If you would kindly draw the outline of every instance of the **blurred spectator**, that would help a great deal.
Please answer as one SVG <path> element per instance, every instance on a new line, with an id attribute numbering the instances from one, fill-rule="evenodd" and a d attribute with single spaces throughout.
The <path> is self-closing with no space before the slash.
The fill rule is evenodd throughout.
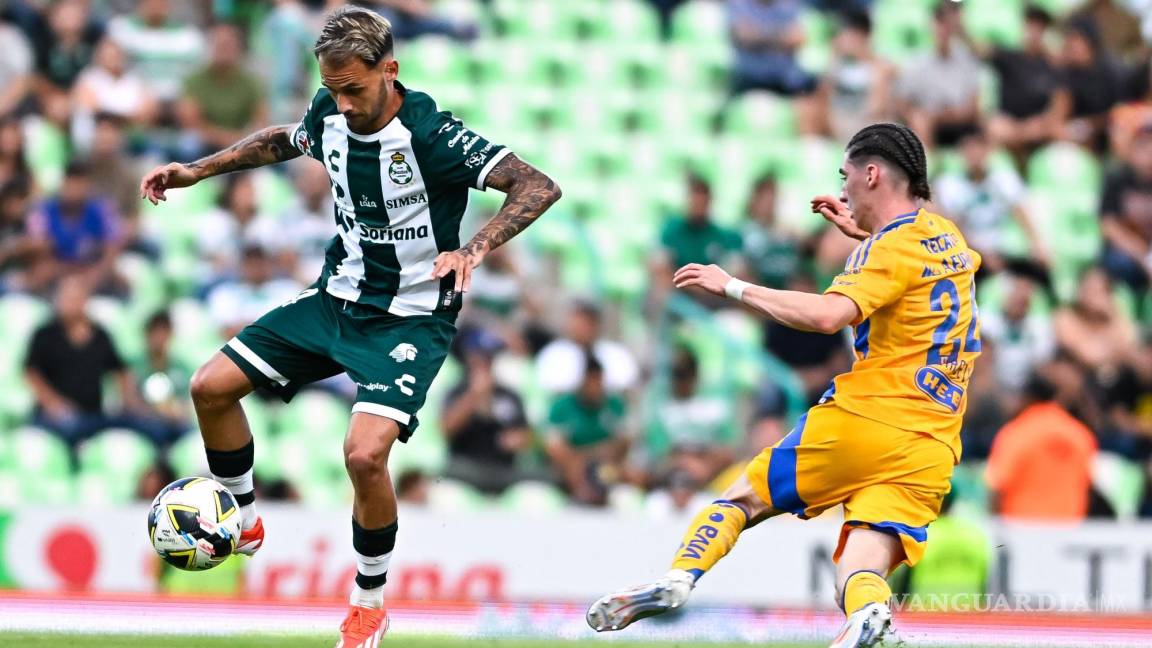
<path id="1" fill-rule="evenodd" d="M 487 315 L 493 325 L 500 326 L 522 310 L 535 311 L 535 301 L 530 291 L 527 279 L 520 268 L 512 248 L 508 246 L 503 246 L 494 250 L 485 257 L 485 262 L 473 272 L 472 287 L 469 293 L 470 306 L 473 312 L 478 310 Z"/>
<path id="2" fill-rule="evenodd" d="M 0 115 L 0 183 L 6 183 L 10 181 L 18 181 L 23 182 L 34 190 L 33 178 L 27 163 L 27 155 L 24 134 L 21 122 L 18 118 L 12 116 L 6 117 Z"/>
<path id="3" fill-rule="evenodd" d="M 456 21 L 449 18 L 435 15 L 433 3 L 429 0 L 376 0 L 375 4 L 379 12 L 391 21 L 395 37 L 400 40 L 408 40 L 427 35 L 440 35 L 462 40 L 472 40 L 478 33 L 475 25 Z M 329 1 L 329 5 L 345 3 Z"/>
<path id="4" fill-rule="evenodd" d="M 183 153 L 190 159 L 202 156 L 231 145 L 256 128 L 267 124 L 268 112 L 265 92 L 261 78 L 245 68 L 244 36 L 237 26 L 221 24 L 212 28 L 209 41 L 210 55 L 208 64 L 185 79 L 182 97 L 178 105 L 178 118 L 186 136 L 193 136 Z"/>
<path id="5" fill-rule="evenodd" d="M 81 72 L 93 58 L 93 52 L 103 32 L 102 26 L 91 18 L 89 4 L 86 0 L 60 0 L 51 4 L 46 8 L 49 31 L 46 37 L 35 41 L 35 58 L 38 94 L 42 105 L 67 98 Z"/>
<path id="6" fill-rule="evenodd" d="M 1087 0 L 1081 8 L 1071 15 L 1072 19 L 1089 20 L 1095 24 L 1100 33 L 1101 42 L 1106 49 L 1123 60 L 1132 61 L 1146 54 L 1148 50 L 1141 33 L 1141 23 L 1138 17 L 1115 0 Z"/>
<path id="7" fill-rule="evenodd" d="M 792 236 L 777 226 L 776 217 L 777 185 L 774 177 L 767 176 L 758 180 L 754 186 L 746 208 L 747 217 L 741 234 L 744 262 L 754 276 L 754 281 L 772 288 L 783 288 L 790 276 L 797 272 L 799 267 L 799 242 Z"/>
<path id="8" fill-rule="evenodd" d="M 598 306 L 590 302 L 580 301 L 572 304 L 569 311 L 565 337 L 555 339 L 542 348 L 536 359 L 536 376 L 538 387 L 552 394 L 574 392 L 583 382 L 588 357 L 594 358 L 598 368 L 603 374 L 603 387 L 608 393 L 617 394 L 627 391 L 637 386 L 640 371 L 637 362 L 631 352 L 622 344 L 602 337 L 601 322 L 601 312 Z"/>
<path id="9" fill-rule="evenodd" d="M 135 14 L 115 16 L 108 24 L 108 34 L 127 52 L 131 68 L 142 77 L 152 94 L 163 103 L 170 104 L 179 98 L 183 81 L 200 61 L 205 47 L 205 39 L 197 26 L 175 20 L 172 16 L 170 0 L 139 0 Z"/>
<path id="10" fill-rule="evenodd" d="M 756 392 L 752 406 L 750 423 L 748 427 L 748 433 L 744 445 L 747 454 L 758 452 L 764 448 L 773 446 L 784 437 L 789 430 L 787 426 L 788 398 L 784 389 L 770 381 L 764 381 Z"/>
<path id="11" fill-rule="evenodd" d="M 961 136 L 959 142 L 964 165 L 963 172 L 947 173 L 935 181 L 934 186 L 941 212 L 956 222 L 970 246 L 982 255 L 985 268 L 994 272 L 1000 270 L 1005 262 L 1005 232 L 1008 219 L 1014 219 L 1028 238 L 1032 258 L 1045 265 L 1049 264 L 1050 256 L 1026 206 L 1027 196 L 1023 181 L 1011 166 L 989 166 L 993 145 L 981 130 L 974 130 Z"/>
<path id="12" fill-rule="evenodd" d="M 806 396 L 806 404 L 814 404 L 826 390 L 835 376 L 849 369 L 852 361 L 848 341 L 843 333 L 828 335 L 797 330 L 766 319 L 764 323 L 764 347 L 792 369 L 800 380 Z M 806 272 L 793 275 L 786 288 L 791 291 L 818 292 L 815 282 Z"/>
<path id="13" fill-rule="evenodd" d="M 248 243 L 242 249 L 239 277 L 226 279 L 214 286 L 207 294 L 206 302 L 209 315 L 217 327 L 222 339 L 230 339 L 244 327 L 257 319 L 265 313 L 292 298 L 301 291 L 301 285 L 292 280 L 275 278 L 273 262 L 268 252 L 258 244 Z"/>
<path id="14" fill-rule="evenodd" d="M 974 364 L 967 393 L 968 404 L 963 419 L 961 434 L 964 461 L 982 461 L 987 459 L 996 435 L 1008 420 L 1011 413 L 1019 409 L 1018 391 L 1006 389 L 998 380 L 997 369 L 1000 363 L 999 348 L 994 341 L 982 336 L 982 356 Z"/>
<path id="15" fill-rule="evenodd" d="M 1104 241 L 1102 265 L 1111 277 L 1128 285 L 1141 298 L 1149 288 L 1149 276 L 1152 271 L 1152 123 L 1138 130 L 1130 146 L 1127 162 L 1108 175 L 1103 188 L 1100 206 L 1100 226 Z"/>
<path id="16" fill-rule="evenodd" d="M 1012 261 L 1002 276 L 1004 285 L 1002 301 L 998 309 L 980 309 L 980 337 L 996 345 L 995 357 L 992 361 L 999 386 L 1015 392 L 1023 388 L 1029 376 L 1042 364 L 1050 359 L 1055 349 L 1054 334 L 1050 315 L 1034 307 L 1037 289 L 1043 287 L 1046 280 L 1044 269 L 1030 262 Z M 990 362 L 987 358 L 981 358 L 981 364 Z"/>
<path id="17" fill-rule="evenodd" d="M 138 381 L 138 389 L 146 409 L 144 415 L 152 426 L 164 429 L 166 439 L 176 439 L 192 428 L 192 421 L 188 398 L 192 369 L 171 354 L 173 325 L 170 315 L 163 310 L 150 316 L 145 326 L 145 350 L 143 356 L 135 360 L 132 369 Z"/>
<path id="18" fill-rule="evenodd" d="M 871 41 L 872 23 L 867 13 L 849 13 L 844 16 L 832 43 L 832 57 L 822 82 L 821 97 L 826 104 L 823 111 L 827 120 L 827 127 L 823 130 L 838 141 L 846 142 L 863 127 L 873 123 L 893 121 L 892 95 L 896 69 L 873 50 Z"/>
<path id="19" fill-rule="evenodd" d="M 702 177 L 691 175 L 686 177 L 687 207 L 685 215 L 667 218 L 660 236 L 662 253 L 653 257 L 652 295 L 659 301 L 671 287 L 671 280 L 675 270 L 689 263 L 718 264 L 734 275 L 742 274 L 742 268 L 738 266 L 742 244 L 739 233 L 717 224 L 712 217 L 712 190 Z M 726 300 L 698 291 L 692 291 L 691 296 L 704 304 L 717 307 L 727 304 Z"/>
<path id="20" fill-rule="evenodd" d="M 806 38 L 800 18 L 802 6 L 799 0 L 728 0 L 729 28 L 735 51 L 735 59 L 732 71 L 732 91 L 738 94 L 749 90 L 760 89 L 796 98 L 795 108 L 799 127 L 802 133 L 814 133 L 819 131 L 819 115 L 813 94 L 818 84 L 817 77 L 803 69 L 798 62 L 797 53 Z"/>
<path id="21" fill-rule="evenodd" d="M 623 462 L 628 450 L 629 442 L 625 429 L 626 405 L 622 397 L 608 393 L 605 383 L 605 373 L 596 358 L 588 354 L 579 387 L 575 392 L 561 396 L 554 401 L 548 413 L 545 449 L 557 472 L 575 501 L 585 504 L 602 505 L 606 503 L 610 486 L 624 479 Z"/>
<path id="22" fill-rule="evenodd" d="M 0 186 L 0 294 L 9 291 L 21 291 L 40 294 L 46 287 L 51 278 L 50 250 L 46 241 L 33 235 L 28 224 L 28 217 L 31 197 L 27 181 L 11 180 Z"/>
<path id="23" fill-rule="evenodd" d="M 53 432 L 74 446 L 105 428 L 125 426 L 134 427 L 131 414 L 144 412 L 134 381 L 104 328 L 90 319 L 85 312 L 90 292 L 89 282 L 82 275 L 72 274 L 61 278 L 55 298 L 55 317 L 35 331 L 31 339 L 25 358 L 25 376 L 35 399 L 34 424 Z M 108 376 L 115 376 L 124 414 L 113 414 L 105 407 L 103 399 L 103 379 Z M 157 443 L 168 439 L 154 438 Z"/>
<path id="24" fill-rule="evenodd" d="M 1122 161 L 1128 161 L 1131 150 L 1131 146 L 1137 138 L 1140 130 L 1152 124 L 1152 62 L 1144 65 L 1139 76 L 1135 80 L 1133 92 L 1128 101 L 1115 105 L 1109 115 L 1109 143 L 1110 151 L 1115 158 Z"/>
<path id="25" fill-rule="evenodd" d="M 1122 72 L 1104 48 L 1096 24 L 1090 20 L 1083 17 L 1066 22 L 1064 26 L 1064 40 L 1062 50 L 1062 71 L 1071 96 L 1070 120 L 1063 127 L 1063 137 L 1086 146 L 1097 152 L 1102 152 L 1107 144 L 1106 131 L 1109 112 L 1122 98 Z"/>
<path id="26" fill-rule="evenodd" d="M 102 291 L 123 292 L 122 283 L 115 274 L 115 260 L 123 247 L 119 219 L 114 206 L 102 196 L 98 195 L 92 183 L 91 168 L 87 163 L 76 160 L 68 164 L 59 192 L 45 200 L 32 214 L 29 224 L 32 234 L 50 247 L 59 274 L 84 271 L 94 287 Z"/>
<path id="27" fill-rule="evenodd" d="M 21 109 L 32 88 L 33 53 L 26 37 L 18 28 L 3 21 L 0 25 L 0 50 L 4 53 L 0 60 L 0 116 L 6 116 Z"/>
<path id="28" fill-rule="evenodd" d="M 668 476 L 662 487 L 652 491 L 645 501 L 645 510 L 648 515 L 654 518 L 663 518 L 681 515 L 707 505 L 715 499 L 714 495 L 703 490 L 703 485 L 691 477 L 686 471 L 675 471 Z"/>
<path id="29" fill-rule="evenodd" d="M 322 267 L 327 247 L 335 237 L 333 225 L 333 205 L 330 181 L 325 167 L 311 160 L 303 160 L 292 164 L 291 169 L 295 190 L 287 207 L 277 214 L 265 213 L 258 215 L 247 232 L 249 237 L 259 241 L 277 256 L 277 267 L 292 270 L 291 276 L 304 283 L 316 281 Z M 282 232 L 291 232 L 291 236 L 283 236 Z"/>
<path id="30" fill-rule="evenodd" d="M 1055 390 L 1045 378 L 1036 373 L 1025 388 L 1023 410 L 999 432 L 993 444 L 987 468 L 986 478 L 993 498 L 992 510 L 1009 519 L 1034 521 L 1075 522 L 1082 520 L 1087 514 L 1092 481 L 1092 466 L 1097 449 L 1096 442 L 1091 430 L 1071 415 L 1054 400 Z"/>
<path id="31" fill-rule="evenodd" d="M 158 105 L 151 93 L 139 76 L 128 69 L 124 51 L 113 39 L 105 38 L 96 48 L 93 63 L 81 73 L 76 81 L 73 97 L 75 107 L 72 123 L 73 141 L 80 150 L 88 150 L 91 146 L 95 128 L 95 119 L 98 114 L 105 114 L 119 118 L 129 125 L 139 128 L 148 126 L 157 117 Z"/>
<path id="32" fill-rule="evenodd" d="M 426 506 L 429 502 L 431 484 L 428 475 L 418 469 L 409 469 L 400 473 L 396 481 L 396 493 L 398 501 L 417 506 Z"/>
<path id="33" fill-rule="evenodd" d="M 141 202 L 139 193 L 140 171 L 127 151 L 125 120 L 117 115 L 106 113 L 99 113 L 94 116 L 92 138 L 87 157 L 93 183 L 112 201 L 125 226 L 125 242 L 136 240 L 136 218 Z M 127 232 L 130 224 L 133 232 Z"/>
<path id="34" fill-rule="evenodd" d="M 900 104 L 900 111 L 910 127 L 917 132 L 927 147 L 955 145 L 963 134 L 979 127 L 980 119 L 980 62 L 962 41 L 959 4 L 947 1 L 938 5 L 934 12 L 933 29 L 934 41 L 933 50 L 917 58 L 904 68 L 897 84 L 896 94 Z"/>
<path id="35" fill-rule="evenodd" d="M 449 462 L 444 475 L 466 482 L 484 492 L 498 493 L 523 477 L 517 469 L 517 460 L 533 444 L 533 436 L 526 417 L 522 400 L 514 391 L 499 383 L 493 373 L 493 359 L 503 346 L 497 337 L 479 328 L 464 333 L 461 345 L 467 375 L 447 394 L 440 424 L 448 443 Z"/>
<path id="36" fill-rule="evenodd" d="M 157 460 L 140 478 L 136 490 L 135 499 L 141 502 L 151 502 L 163 488 L 177 479 L 174 470 L 165 460 Z"/>
<path id="37" fill-rule="evenodd" d="M 200 216 L 197 240 L 199 256 L 209 265 L 207 276 L 203 278 L 210 284 L 229 276 L 235 276 L 239 269 L 241 247 L 246 243 L 260 246 L 267 250 L 274 250 L 283 244 L 281 236 L 269 237 L 269 233 L 284 231 L 268 227 L 256 228 L 258 209 L 254 179 L 251 173 L 235 173 L 225 176 L 223 188 L 217 200 L 216 208 Z"/>
<path id="38" fill-rule="evenodd" d="M 676 351 L 670 369 L 670 385 L 667 395 L 654 404 L 652 427 L 647 441 L 649 451 L 663 455 L 660 466 L 654 466 L 656 472 L 662 476 L 682 471 L 696 484 L 706 484 L 735 461 L 742 435 L 736 430 L 736 418 L 731 397 L 701 392 L 698 361 L 690 350 L 682 348 Z"/>
<path id="39" fill-rule="evenodd" d="M 271 123 L 289 123 L 299 119 L 314 91 L 311 50 L 315 40 L 313 17 L 308 8 L 299 0 L 274 0 L 272 8 L 255 29 L 253 35 L 253 49 L 256 53 L 256 69 L 260 70 L 267 83 L 270 118 Z"/>
<path id="40" fill-rule="evenodd" d="M 647 0 L 647 2 L 655 8 L 659 16 L 661 27 L 661 32 L 666 40 L 671 34 L 672 16 L 679 7 L 688 0 Z"/>
<path id="41" fill-rule="evenodd" d="M 1050 48 L 1046 37 L 1053 22 L 1051 15 L 1044 9 L 1030 5 L 1025 12 L 1024 38 L 1021 49 L 996 47 L 987 52 L 985 57 L 997 75 L 999 103 L 997 113 L 988 121 L 989 133 L 996 144 L 1007 148 L 1013 154 L 1018 166 L 1023 169 L 1025 159 L 1039 146 L 1056 138 L 1069 113 L 1071 100 L 1056 62 L 1057 54 Z"/>

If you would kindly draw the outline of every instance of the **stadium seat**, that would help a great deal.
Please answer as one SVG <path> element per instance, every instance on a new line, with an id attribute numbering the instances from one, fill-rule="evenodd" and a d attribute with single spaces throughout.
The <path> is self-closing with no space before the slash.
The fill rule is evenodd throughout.
<path id="1" fill-rule="evenodd" d="M 9 422 L 24 420 L 32 406 L 32 396 L 23 378 L 23 365 L 30 340 L 36 328 L 50 317 L 50 308 L 46 303 L 36 298 L 16 293 L 0 296 L 0 336 L 9 351 L 0 355 L 0 429 Z"/>
<path id="2" fill-rule="evenodd" d="M 501 507 L 520 514 L 532 515 L 564 510 L 567 505 L 567 498 L 564 493 L 551 484 L 533 481 L 526 481 L 512 485 L 501 494 L 498 501 Z"/>
<path id="3" fill-rule="evenodd" d="M 469 84 L 472 80 L 471 56 L 469 50 L 446 37 L 423 37 L 402 46 L 404 52 L 402 74 L 404 83 L 414 88 L 434 88 L 441 83 Z M 434 98 L 437 94 L 429 90 Z"/>
<path id="4" fill-rule="evenodd" d="M 46 431 L 36 428 L 27 427 L 16 430 L 9 438 L 9 470 L 18 482 L 21 502 L 48 505 L 65 504 L 72 501 L 73 489 L 70 454 L 67 445 L 57 437 Z"/>
<path id="5" fill-rule="evenodd" d="M 567 2 L 555 3 L 544 3 L 522 0 L 493 0 L 492 7 L 499 30 L 504 36 L 518 38 L 533 38 L 544 41 L 570 41 L 576 39 L 581 29 L 583 14 L 578 3 Z"/>
<path id="6" fill-rule="evenodd" d="M 84 505 L 95 506 L 127 503 L 133 500 L 141 476 L 155 463 L 156 451 L 151 443 L 133 431 L 124 429 L 110 429 L 85 442 L 78 447 L 79 472 L 76 479 L 78 500 Z"/>
<path id="7" fill-rule="evenodd" d="M 209 472 L 202 439 L 198 431 L 191 430 L 170 446 L 167 453 L 167 459 L 175 474 L 182 476 L 207 476 Z M 260 448 L 256 450 L 258 457 L 272 449 L 266 448 Z"/>
<path id="8" fill-rule="evenodd" d="M 872 18 L 875 27 L 873 31 L 873 42 L 878 53 L 890 60 L 906 61 L 911 55 L 927 50 L 931 44 L 932 24 L 931 7 L 924 3 L 912 2 L 905 0 L 877 0 L 873 7 Z"/>
<path id="9" fill-rule="evenodd" d="M 671 38 L 675 42 L 696 47 L 719 42 L 727 43 L 729 39 L 726 9 L 723 3 L 706 0 L 691 0 L 678 8 L 673 14 L 671 24 Z"/>
<path id="10" fill-rule="evenodd" d="M 39 190 L 48 193 L 55 191 L 59 186 L 63 178 L 64 170 L 70 155 L 68 134 L 48 120 L 40 117 L 32 117 L 24 121 L 25 157 L 30 171 Z"/>
<path id="11" fill-rule="evenodd" d="M 1024 24 L 1023 15 L 1023 3 L 1018 0 L 967 0 L 963 4 L 962 20 L 970 36 L 975 40 L 982 43 L 1005 47 L 1015 47 L 1022 41 Z"/>
<path id="12" fill-rule="evenodd" d="M 1144 494 L 1145 474 L 1143 467 L 1137 463 L 1110 452 L 1101 452 L 1096 455 L 1093 464 L 1092 477 L 1094 486 L 1113 507 L 1120 519 L 1131 519 L 1135 517 Z"/>
<path id="13" fill-rule="evenodd" d="M 595 17 L 595 22 L 592 26 L 592 36 L 602 39 L 607 43 L 618 42 L 626 42 L 633 43 L 658 41 L 660 37 L 660 29 L 659 20 L 655 10 L 650 4 L 641 0 L 615 0 L 611 2 L 602 3 L 602 8 Z M 575 3 L 595 7 L 597 2 L 585 2 Z"/>
<path id="14" fill-rule="evenodd" d="M 1066 142 L 1058 142 L 1047 146 L 1033 154 L 1027 165 L 1027 178 L 1029 186 L 1036 188 L 1059 189 L 1063 192 L 1075 192 L 1095 195 L 1101 186 L 1102 170 L 1099 162 L 1087 151 L 1077 145 Z"/>
<path id="15" fill-rule="evenodd" d="M 343 439 L 349 424 L 351 413 L 350 405 L 330 394 L 316 389 L 309 389 L 300 393 L 289 403 L 279 408 L 275 418 L 275 428 L 278 435 L 296 435 L 338 443 Z"/>
<path id="16" fill-rule="evenodd" d="M 792 140 L 796 138 L 796 117 L 793 105 L 786 99 L 765 91 L 749 91 L 733 100 L 725 109 L 723 115 L 723 130 L 729 134 L 756 138 L 756 143 L 771 140 Z"/>

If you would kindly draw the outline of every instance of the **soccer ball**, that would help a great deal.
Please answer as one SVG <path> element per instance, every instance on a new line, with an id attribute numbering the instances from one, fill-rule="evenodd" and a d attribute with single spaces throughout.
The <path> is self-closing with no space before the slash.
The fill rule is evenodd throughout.
<path id="1" fill-rule="evenodd" d="M 182 570 L 199 571 L 210 569 L 224 562 L 235 550 L 241 531 L 242 517 L 233 495 L 220 483 L 206 478 L 192 477 L 177 480 L 162 489 L 153 501 L 148 517 L 148 532 L 153 548 L 168 563 Z"/>

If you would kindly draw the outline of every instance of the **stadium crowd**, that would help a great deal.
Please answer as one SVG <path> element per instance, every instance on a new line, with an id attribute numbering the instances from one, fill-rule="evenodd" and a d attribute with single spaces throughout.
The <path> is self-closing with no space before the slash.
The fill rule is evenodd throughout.
<path id="1" fill-rule="evenodd" d="M 394 20 L 401 81 L 428 92 L 477 131 L 509 146 L 560 180 L 567 197 L 522 239 L 488 257 L 475 276 L 454 354 L 425 407 L 420 432 L 396 459 L 401 498 L 433 507 L 605 505 L 662 512 L 686 509 L 731 478 L 743 458 L 774 442 L 853 360 L 850 336 L 802 333 L 751 318 L 728 304 L 670 291 L 670 272 L 685 262 L 717 263 L 758 284 L 811 291 L 825 288 L 856 244 L 806 211 L 809 196 L 835 190 L 842 143 L 867 122 L 898 120 L 913 126 L 932 149 L 934 208 L 956 221 L 985 260 L 979 279 L 984 352 L 972 381 L 954 496 L 972 509 L 1023 519 L 1152 516 L 1152 300 L 1152 6 L 1144 0 L 964 0 L 580 0 L 380 0 L 372 5 Z M 157 161 L 194 159 L 266 124 L 293 122 L 318 86 L 310 44 L 327 1 L 11 0 L 0 13 L 0 380 L 0 502 L 149 499 L 171 476 L 204 469 L 187 395 L 191 371 L 235 331 L 313 282 L 333 229 L 327 172 L 307 159 L 176 192 L 155 209 L 137 197 L 140 172 Z M 334 377 L 285 405 L 258 393 L 246 401 L 257 443 L 259 488 L 266 494 L 318 503 L 349 497 L 338 452 L 354 384 Z M 476 193 L 471 208 L 477 222 L 499 205 Z"/>

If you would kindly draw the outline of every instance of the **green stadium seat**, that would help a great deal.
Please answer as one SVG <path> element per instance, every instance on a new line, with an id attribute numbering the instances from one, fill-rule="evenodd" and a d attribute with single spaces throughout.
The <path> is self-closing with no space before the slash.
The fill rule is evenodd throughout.
<path id="1" fill-rule="evenodd" d="M 479 491 L 467 484 L 451 479 L 439 478 L 431 486 L 429 490 L 429 506 L 436 511 L 444 513 L 464 513 L 480 511 L 489 507 L 489 501 Z"/>
<path id="2" fill-rule="evenodd" d="M 300 393 L 289 403 L 280 408 L 276 420 L 276 429 L 279 435 L 297 435 L 324 440 L 337 444 L 344 438 L 350 421 L 351 413 L 349 405 L 333 395 L 317 390 L 307 390 Z"/>
<path id="3" fill-rule="evenodd" d="M 970 36 L 976 41 L 1006 47 L 1016 47 L 1022 40 L 1024 23 L 1023 18 L 1023 3 L 1018 0 L 966 0 L 963 4 L 962 20 Z"/>
<path id="4" fill-rule="evenodd" d="M 174 333 L 173 354 L 191 366 L 199 366 L 211 358 L 221 347 L 225 341 L 221 339 L 215 325 L 203 304 L 195 299 L 181 298 L 170 303 L 169 310 L 173 321 Z"/>
<path id="5" fill-rule="evenodd" d="M 532 481 L 513 484 L 498 499 L 500 507 L 520 514 L 535 515 L 561 511 L 567 508 L 567 498 L 565 494 L 553 485 Z"/>
<path id="6" fill-rule="evenodd" d="M 641 0 L 616 0 L 603 4 L 593 27 L 593 35 L 608 42 L 629 42 L 633 43 L 656 42 L 661 38 L 659 19 L 654 8 L 648 3 Z M 596 2 L 586 2 L 572 4 L 585 4 L 594 8 Z"/>
<path id="7" fill-rule="evenodd" d="M 713 43 L 727 43 L 729 38 L 726 8 L 723 3 L 706 0 L 691 0 L 678 8 L 671 17 L 671 38 L 675 42 L 696 47 L 706 46 Z"/>
<path id="8" fill-rule="evenodd" d="M 507 37 L 522 38 L 535 38 L 544 41 L 574 41 L 579 36 L 584 19 L 584 12 L 577 2 L 544 3 L 522 0 L 494 0 L 492 8 L 501 33 Z"/>
<path id="9" fill-rule="evenodd" d="M 1027 168 L 1027 179 L 1030 187 L 1058 189 L 1064 192 L 1081 192 L 1096 195 L 1101 185 L 1102 171 L 1100 164 L 1091 153 L 1074 144 L 1062 142 L 1049 145 L 1035 153 L 1029 160 Z"/>
<path id="10" fill-rule="evenodd" d="M 0 355 L 0 429 L 8 422 L 14 423 L 25 419 L 32 406 L 32 396 L 23 378 L 23 365 L 30 340 L 36 328 L 50 317 L 50 308 L 45 302 L 30 296 L 14 293 L 0 297 L 0 335 L 9 351 Z"/>
<path id="11" fill-rule="evenodd" d="M 37 117 L 24 121 L 25 151 L 26 162 L 39 190 L 47 194 L 54 192 L 59 186 L 62 180 L 65 167 L 71 155 L 67 132 L 59 128 L 46 119 Z"/>
<path id="12" fill-rule="evenodd" d="M 437 94 L 430 90 L 444 83 L 466 84 L 472 81 L 472 68 L 470 51 L 465 47 L 445 37 L 423 37 L 403 45 L 403 55 L 401 73 L 404 83 L 414 88 L 428 89 L 434 98 Z"/>
<path id="13" fill-rule="evenodd" d="M 342 444 L 339 439 L 323 439 L 301 434 L 286 434 L 264 446 L 275 459 L 275 472 L 267 471 L 261 472 L 258 459 L 257 476 L 267 480 L 283 478 L 296 485 L 303 503 L 312 506 L 326 506 L 343 505 L 350 500 L 351 486 L 344 466 Z"/>
<path id="14" fill-rule="evenodd" d="M 878 52 L 890 60 L 903 60 L 930 47 L 932 36 L 932 24 L 931 7 L 924 3 L 909 2 L 905 0 L 877 0 L 872 11 L 873 29 L 873 41 Z"/>
<path id="15" fill-rule="evenodd" d="M 1099 452 L 1093 461 L 1093 485 L 1113 507 L 1120 519 L 1132 519 L 1136 517 L 1144 493 L 1145 473 L 1142 465 L 1110 452 Z"/>
<path id="16" fill-rule="evenodd" d="M 156 451 L 152 443 L 131 430 L 110 429 L 85 442 L 78 447 L 79 473 L 76 480 L 78 501 L 89 506 L 124 504 L 133 500 L 141 476 L 155 463 Z"/>
<path id="17" fill-rule="evenodd" d="M 19 484 L 20 499 L 23 504 L 35 504 L 51 505 L 71 503 L 73 494 L 73 484 L 69 449 L 64 442 L 47 431 L 36 428 L 26 427 L 17 430 L 9 437 L 9 474 L 14 475 Z"/>
<path id="18" fill-rule="evenodd" d="M 100 296 L 94 296 L 89 301 L 87 308 L 88 315 L 108 332 L 112 339 L 115 346 L 123 358 L 134 358 L 142 355 L 144 348 L 143 323 L 134 317 L 127 305 L 115 298 Z"/>
<path id="19" fill-rule="evenodd" d="M 170 446 L 167 455 L 167 460 L 177 476 L 181 477 L 190 476 L 206 476 L 210 474 L 206 458 L 202 439 L 198 431 L 192 430 Z M 270 451 L 270 448 L 258 448 L 256 452 L 258 456 Z"/>
<path id="20" fill-rule="evenodd" d="M 761 142 L 772 140 L 792 140 L 796 138 L 796 116 L 793 104 L 786 99 L 765 91 L 751 91 L 743 94 L 734 100 L 725 108 L 722 121 L 724 131 L 729 134 L 755 138 Z"/>

